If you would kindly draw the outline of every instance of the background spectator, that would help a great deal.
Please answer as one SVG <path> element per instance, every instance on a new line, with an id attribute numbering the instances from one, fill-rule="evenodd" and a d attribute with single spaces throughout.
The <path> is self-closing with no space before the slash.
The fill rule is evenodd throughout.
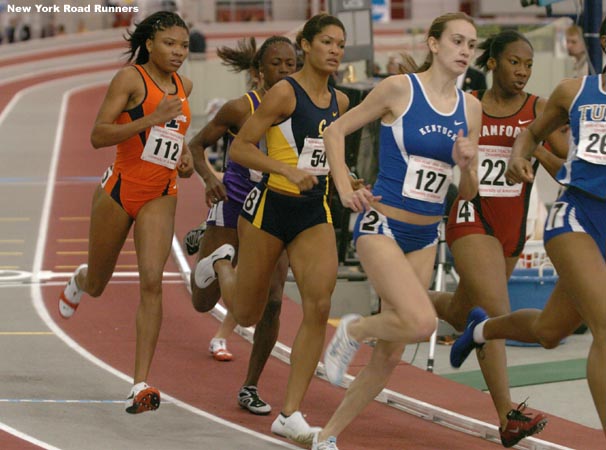
<path id="1" fill-rule="evenodd" d="M 577 25 L 571 25 L 566 31 L 566 48 L 569 55 L 574 58 L 574 63 L 572 77 L 576 78 L 584 76 L 589 73 L 588 66 L 588 59 L 585 45 L 583 37 L 583 31 L 581 27 Z"/>

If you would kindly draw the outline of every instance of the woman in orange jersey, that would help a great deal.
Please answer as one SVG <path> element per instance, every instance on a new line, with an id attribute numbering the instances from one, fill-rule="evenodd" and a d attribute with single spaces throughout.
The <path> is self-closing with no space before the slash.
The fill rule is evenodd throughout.
<path id="1" fill-rule="evenodd" d="M 449 214 L 446 237 L 453 254 L 460 281 L 455 293 L 434 293 L 433 298 L 439 316 L 461 331 L 465 326 L 465 319 L 471 307 L 480 306 L 491 316 L 502 315 L 510 311 L 507 282 L 523 249 L 526 238 L 526 222 L 532 183 L 509 183 L 504 177 L 515 138 L 544 110 L 546 100 L 528 93 L 524 89 L 532 72 L 533 49 L 527 38 L 514 30 L 506 30 L 484 41 L 480 46 L 484 51 L 477 61 L 478 65 L 493 72 L 491 89 L 473 92 L 481 100 L 483 112 L 482 125 L 479 141 L 479 194 L 470 201 L 457 197 Z M 506 366 L 505 341 L 497 340 L 485 345 L 478 353 L 478 359 L 499 417 L 501 442 L 506 447 L 511 447 L 525 437 L 541 431 L 547 420 L 541 413 L 532 417 L 522 413 L 522 406 L 512 409 Z M 533 163 L 536 170 L 539 162 L 554 176 L 563 161 L 539 145 L 534 153 Z M 558 131 L 547 139 L 553 150 L 563 157 L 567 151 L 566 136 Z M 459 367 L 462 362 L 456 355 L 450 359 L 453 366 Z"/>
<path id="2" fill-rule="evenodd" d="M 114 164 L 107 169 L 93 197 L 89 238 L 88 262 L 78 268 L 59 297 L 59 312 L 63 318 L 72 317 L 84 292 L 95 298 L 100 296 L 111 278 L 119 254 L 134 222 L 134 238 L 140 278 L 140 299 L 136 321 L 136 349 L 133 387 L 126 401 L 126 412 L 134 414 L 157 409 L 160 403 L 160 391 L 146 384 L 162 321 L 162 274 L 171 249 L 177 196 L 176 176 L 189 177 L 193 172 L 193 161 L 184 139 L 190 120 L 190 111 L 187 98 L 192 90 L 192 82 L 176 73 L 188 55 L 189 35 L 187 26 L 178 15 L 168 12 L 158 12 L 144 19 L 127 38 L 130 46 L 129 62 L 135 59 L 135 64 L 124 67 L 113 77 L 91 133 L 91 142 L 95 148 L 118 146 Z"/>

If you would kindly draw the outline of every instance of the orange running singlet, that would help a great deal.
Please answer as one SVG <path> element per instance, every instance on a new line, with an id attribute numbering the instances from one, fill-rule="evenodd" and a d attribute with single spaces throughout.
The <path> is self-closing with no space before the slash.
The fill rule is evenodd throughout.
<path id="1" fill-rule="evenodd" d="M 168 95 L 178 95 L 183 103 L 183 114 L 168 122 L 155 125 L 117 145 L 116 161 L 104 174 L 101 184 L 104 189 L 134 219 L 140 208 L 149 201 L 164 195 L 177 195 L 177 187 L 176 183 L 177 173 L 176 167 L 183 148 L 185 135 L 191 121 L 191 115 L 188 100 L 180 77 L 175 73 L 173 79 L 175 90 Z M 140 105 L 121 113 L 116 122 L 120 124 L 129 123 L 153 112 L 165 94 L 141 66 L 133 65 L 144 81 L 146 95 Z"/>

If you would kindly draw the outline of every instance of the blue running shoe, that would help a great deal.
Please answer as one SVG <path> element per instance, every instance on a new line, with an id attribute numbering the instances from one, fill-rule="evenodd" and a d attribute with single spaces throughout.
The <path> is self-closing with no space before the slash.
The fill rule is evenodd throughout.
<path id="1" fill-rule="evenodd" d="M 470 354 L 473 349 L 482 346 L 475 343 L 473 337 L 475 327 L 480 323 L 488 319 L 488 316 L 482 308 L 476 307 L 471 310 L 468 316 L 466 328 L 463 333 L 454 343 L 451 348 L 450 357 L 451 366 L 455 368 L 459 368 Z"/>

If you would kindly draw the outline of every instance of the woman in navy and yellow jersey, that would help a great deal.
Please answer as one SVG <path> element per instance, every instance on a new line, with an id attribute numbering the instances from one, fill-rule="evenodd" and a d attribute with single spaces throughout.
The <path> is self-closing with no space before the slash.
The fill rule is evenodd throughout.
<path id="1" fill-rule="evenodd" d="M 190 120 L 190 112 L 187 98 L 192 90 L 192 82 L 176 73 L 188 55 L 189 35 L 187 26 L 177 14 L 159 11 L 142 21 L 129 36 L 129 61 L 135 59 L 135 64 L 126 66 L 114 76 L 97 116 L 91 137 L 94 148 L 117 146 L 116 161 L 106 171 L 94 195 L 91 216 L 88 262 L 79 267 L 60 296 L 59 311 L 64 318 L 72 317 L 84 292 L 95 298 L 102 294 L 113 273 L 117 259 L 133 223 L 135 244 L 140 280 L 140 301 L 137 313 L 136 327 L 137 335 L 133 386 L 126 403 L 126 411 L 133 414 L 158 409 L 160 402 L 159 390 L 145 384 L 154 354 L 162 320 L 162 275 L 171 247 L 177 198 L 176 176 L 189 177 L 193 172 L 193 161 L 184 139 Z"/>
<path id="2" fill-rule="evenodd" d="M 324 134 L 326 152 L 342 204 L 360 214 L 354 227 L 354 237 L 357 253 L 368 278 L 382 300 L 382 309 L 379 314 L 368 317 L 351 314 L 343 317 L 333 338 L 327 347 L 324 358 L 327 377 L 334 384 L 342 384 L 349 365 L 361 342 L 367 338 L 378 338 L 370 362 L 363 368 L 349 388 L 343 401 L 313 443 L 313 449 L 337 450 L 336 438 L 381 391 L 398 363 L 406 344 L 427 340 L 436 327 L 436 314 L 427 293 L 433 272 L 439 224 L 444 213 L 446 196 L 455 165 L 459 166 L 461 173 L 459 189 L 464 199 L 471 199 L 477 194 L 477 145 L 481 119 L 480 101 L 456 87 L 457 77 L 466 71 L 475 49 L 477 34 L 473 20 L 464 13 L 451 13 L 436 18 L 429 28 L 427 42 L 429 49 L 428 59 L 417 74 L 394 75 L 382 81 L 365 97 L 364 101 L 331 125 Z M 348 170 L 344 156 L 344 137 L 377 118 L 381 120 L 378 176 L 372 192 L 366 189 L 353 190 L 348 182 Z"/>
<path id="3" fill-rule="evenodd" d="M 308 20 L 296 40 L 306 57 L 302 69 L 273 86 L 255 113 L 240 130 L 230 148 L 231 159 L 246 167 L 262 171 L 265 175 L 246 197 L 238 224 L 239 244 L 238 269 L 236 275 L 231 264 L 233 247 L 225 245 L 199 263 L 196 275 L 201 281 L 211 283 L 218 276 L 224 301 L 239 324 L 247 326 L 258 322 L 265 307 L 270 280 L 282 251 L 286 249 L 294 276 L 301 295 L 304 318 L 294 342 L 286 396 L 281 412 L 272 424 L 272 432 L 304 444 L 311 444 L 313 431 L 298 410 L 316 368 L 323 346 L 332 293 L 335 287 L 338 263 L 335 235 L 328 203 L 328 168 L 322 138 L 325 128 L 348 108 L 347 96 L 328 85 L 328 79 L 338 68 L 344 52 L 345 33 L 343 24 L 333 16 L 322 14 Z M 268 154 L 261 153 L 256 144 L 265 137 Z"/>
<path id="4" fill-rule="evenodd" d="M 554 348 L 567 336 L 571 334 L 583 323 L 587 325 L 593 337 L 587 360 L 587 380 L 605 435 L 606 431 L 606 380 L 604 373 L 606 362 L 606 239 L 606 74 L 564 80 L 554 89 L 542 113 L 516 139 L 508 167 L 507 177 L 510 182 L 519 183 L 533 182 L 534 174 L 531 158 L 537 145 L 560 127 L 570 123 L 570 146 L 567 159 L 557 174 L 557 179 L 565 188 L 551 208 L 545 223 L 544 239 L 546 251 L 560 277 L 543 310 L 524 309 L 505 315 L 488 319 L 481 307 L 471 310 L 465 331 L 453 346 L 451 352 L 462 362 L 473 349 L 496 339 L 513 339 L 524 342 L 539 343 L 546 348 Z"/>
<path id="5" fill-rule="evenodd" d="M 469 311 L 473 306 L 482 306 L 492 317 L 510 312 L 507 284 L 526 242 L 526 223 L 532 182 L 512 184 L 506 181 L 505 173 L 515 139 L 544 109 L 546 100 L 528 93 L 524 89 L 532 73 L 533 49 L 527 38 L 514 30 L 506 30 L 485 40 L 480 46 L 484 51 L 476 61 L 479 66 L 492 72 L 492 85 L 489 90 L 472 93 L 481 100 L 483 110 L 482 125 L 479 141 L 479 193 L 471 201 L 456 197 L 448 219 L 446 238 L 453 255 L 460 280 L 455 293 L 434 293 L 433 297 L 438 316 L 462 331 Z M 541 413 L 531 417 L 523 414 L 520 408 L 512 409 L 506 365 L 505 342 L 501 340 L 485 345 L 478 359 L 498 414 L 502 445 L 510 448 L 525 437 L 541 431 L 547 421 Z M 549 153 L 542 145 L 534 151 L 533 168 L 537 168 L 540 161 L 554 176 L 564 160 Z M 547 140 L 560 157 L 565 157 L 567 146 L 566 135 L 557 130 Z M 458 366 L 456 358 L 452 364 Z"/>
<path id="6" fill-rule="evenodd" d="M 196 244 L 200 248 L 196 259 L 201 260 L 226 243 L 232 245 L 237 252 L 238 246 L 237 221 L 246 197 L 262 177 L 261 173 L 242 166 L 231 160 L 228 149 L 227 162 L 221 183 L 206 163 L 205 148 L 214 144 L 227 133 L 231 142 L 245 122 L 250 118 L 259 106 L 266 92 L 276 83 L 294 72 L 296 67 L 296 54 L 294 46 L 288 38 L 281 36 L 271 36 L 265 40 L 257 51 L 254 39 L 241 43 L 236 50 L 224 46 L 218 50 L 219 57 L 228 65 L 238 71 L 252 70 L 261 81 L 251 90 L 242 96 L 224 104 L 213 118 L 190 142 L 196 170 L 204 180 L 206 187 L 206 201 L 210 208 L 206 222 L 206 229 Z M 284 251 L 273 274 L 268 294 L 268 302 L 262 318 L 255 329 L 254 340 L 245 381 L 238 394 L 238 404 L 254 414 L 264 415 L 271 413 L 271 406 L 262 400 L 257 389 L 259 379 L 278 337 L 281 305 L 288 268 L 288 259 Z M 191 276 L 192 302 L 198 312 L 210 311 L 222 297 L 219 283 L 215 281 L 203 289 L 196 285 L 195 270 Z M 227 349 L 226 339 L 237 325 L 229 311 L 208 348 L 216 360 L 228 361 L 233 358 Z"/>

